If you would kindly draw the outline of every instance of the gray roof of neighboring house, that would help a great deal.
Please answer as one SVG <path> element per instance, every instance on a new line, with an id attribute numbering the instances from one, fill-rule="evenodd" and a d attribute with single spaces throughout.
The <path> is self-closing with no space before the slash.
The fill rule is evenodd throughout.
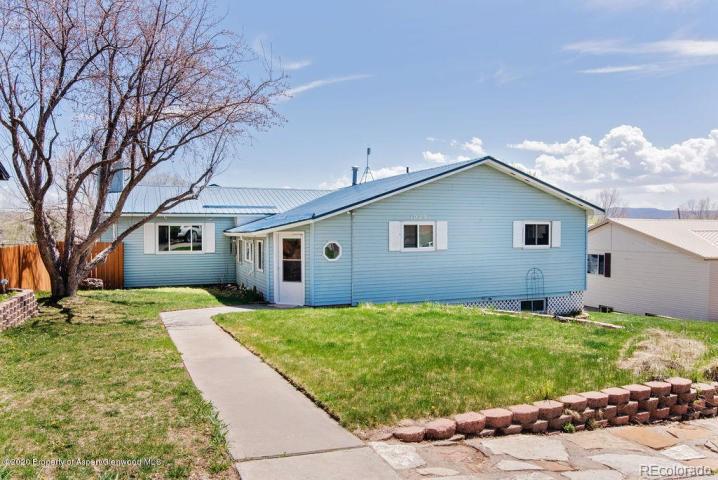
<path id="1" fill-rule="evenodd" d="M 5 181 L 9 180 L 10 176 L 9 173 L 2 164 L 1 162 L 0 164 L 0 180 Z"/>
<path id="2" fill-rule="evenodd" d="M 209 186 L 202 191 L 197 199 L 186 201 L 162 214 L 165 215 L 271 215 L 283 212 L 327 194 L 329 190 L 290 189 L 280 188 L 249 188 Z M 161 186 L 147 186 L 139 185 L 132 190 L 123 208 L 122 214 L 144 214 L 153 212 L 161 202 L 184 191 L 187 187 Z M 105 211 L 111 211 L 116 204 L 119 193 L 110 193 L 105 206 Z"/>
<path id="3" fill-rule="evenodd" d="M 418 185 L 463 169 L 486 163 L 564 199 L 579 204 L 584 208 L 602 211 L 599 207 L 593 205 L 511 166 L 488 156 L 483 158 L 464 161 L 399 175 L 339 189 L 287 211 L 233 228 L 225 232 L 234 234 L 251 233 L 274 229 L 288 225 L 318 219 L 354 207 L 370 202 L 399 191 Z"/>
<path id="4" fill-rule="evenodd" d="M 713 260 L 718 259 L 718 220 L 684 219 L 645 219 L 611 218 L 589 228 L 589 232 L 609 223 L 617 224 L 651 237 L 707 260 Z"/>

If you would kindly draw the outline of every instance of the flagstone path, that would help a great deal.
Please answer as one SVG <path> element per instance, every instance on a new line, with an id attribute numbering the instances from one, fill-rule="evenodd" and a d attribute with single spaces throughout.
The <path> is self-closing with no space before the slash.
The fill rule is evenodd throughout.
<path id="1" fill-rule="evenodd" d="M 679 423 L 668 423 L 645 426 L 617 427 L 571 434 L 561 433 L 549 435 L 518 435 L 502 437 L 462 439 L 458 437 L 452 442 L 425 442 L 418 444 L 402 444 L 395 440 L 368 443 L 396 469 L 402 478 L 412 480 L 490 480 L 494 479 L 529 480 L 611 480 L 682 477 L 706 480 L 718 478 L 711 473 L 718 470 L 718 418 Z"/>

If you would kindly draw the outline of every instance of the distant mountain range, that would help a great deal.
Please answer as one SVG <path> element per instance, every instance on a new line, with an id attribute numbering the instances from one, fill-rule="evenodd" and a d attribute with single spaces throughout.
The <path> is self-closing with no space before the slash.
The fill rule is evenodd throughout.
<path id="1" fill-rule="evenodd" d="M 622 216 L 625 218 L 652 219 L 677 219 L 678 215 L 677 210 L 665 210 L 653 208 L 640 208 L 622 207 Z M 718 211 L 710 211 L 710 218 L 718 218 Z M 689 212 L 684 211 L 684 218 L 690 218 Z"/>

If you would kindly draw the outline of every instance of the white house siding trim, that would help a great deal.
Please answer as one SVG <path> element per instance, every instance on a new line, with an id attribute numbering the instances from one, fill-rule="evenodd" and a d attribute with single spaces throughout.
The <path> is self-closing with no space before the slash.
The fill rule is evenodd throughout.
<path id="1" fill-rule="evenodd" d="M 591 274 L 587 275 L 587 289 L 584 299 L 586 306 L 597 307 L 601 305 L 609 306 L 618 311 L 642 315 L 647 313 L 682 318 L 709 319 L 710 285 L 710 262 L 641 233 L 613 223 L 608 223 L 589 232 L 588 253 L 611 253 L 611 278 Z"/>

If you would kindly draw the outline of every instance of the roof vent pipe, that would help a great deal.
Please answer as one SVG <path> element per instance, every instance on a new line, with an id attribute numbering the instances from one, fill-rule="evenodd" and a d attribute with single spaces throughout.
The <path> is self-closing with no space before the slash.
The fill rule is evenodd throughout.
<path id="1" fill-rule="evenodd" d="M 358 171 L 359 167 L 357 166 L 352 166 L 352 186 L 356 185 L 358 180 Z"/>
<path id="2" fill-rule="evenodd" d="M 406 173 L 409 174 L 410 172 L 410 167 L 408 166 L 406 166 Z"/>

